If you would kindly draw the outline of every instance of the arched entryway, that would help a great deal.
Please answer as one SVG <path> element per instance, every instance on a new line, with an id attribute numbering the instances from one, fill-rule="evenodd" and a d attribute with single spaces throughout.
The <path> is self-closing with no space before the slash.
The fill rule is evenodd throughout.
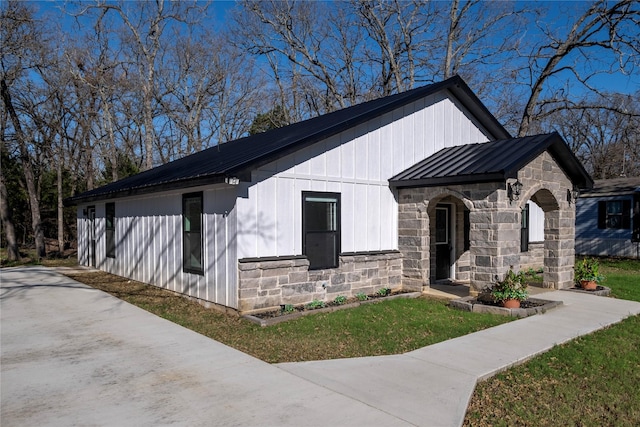
<path id="1" fill-rule="evenodd" d="M 570 205 L 569 201 L 561 201 L 548 189 L 540 185 L 534 185 L 530 192 L 531 196 L 524 200 L 522 207 L 526 206 L 526 201 L 530 199 L 535 205 L 540 207 L 544 213 L 544 244 L 541 253 L 532 255 L 526 254 L 529 258 L 537 258 L 537 260 L 530 260 L 543 267 L 543 287 L 555 289 L 570 287 L 573 282 L 574 250 L 574 225 L 575 211 Z"/>
<path id="2" fill-rule="evenodd" d="M 399 214 L 399 249 L 403 258 L 403 287 L 413 290 L 428 287 L 438 279 L 446 278 L 448 271 L 450 279 L 463 280 L 468 277 L 472 292 L 479 292 L 504 278 L 510 268 L 519 271 L 521 266 L 522 210 L 530 199 L 544 211 L 544 244 L 543 248 L 544 286 L 559 289 L 573 286 L 575 202 L 572 197 L 572 187 L 590 185 L 590 178 L 557 133 L 456 147 L 446 148 L 390 179 L 390 184 L 398 190 Z M 468 251 L 465 234 L 464 215 L 468 215 Z"/>

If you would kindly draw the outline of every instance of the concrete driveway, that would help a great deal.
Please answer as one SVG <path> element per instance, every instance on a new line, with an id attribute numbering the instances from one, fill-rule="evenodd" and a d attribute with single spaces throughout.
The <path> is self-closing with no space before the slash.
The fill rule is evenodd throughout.
<path id="1" fill-rule="evenodd" d="M 455 426 L 461 424 L 476 382 L 581 335 L 587 334 L 640 313 L 640 303 L 562 291 L 545 292 L 537 297 L 563 301 L 563 305 L 542 315 L 537 315 L 398 355 L 270 365 L 42 267 L 0 269 L 1 363 L 1 426 L 153 426 L 168 425 L 201 426 L 313 426 L 393 426 L 400 425 Z"/>
<path id="2" fill-rule="evenodd" d="M 198 426 L 373 425 L 408 425 L 404 420 L 306 380 L 123 302 L 107 294 L 78 283 L 43 267 L 0 269 L 1 363 L 1 426 L 153 426 L 168 425 Z"/>

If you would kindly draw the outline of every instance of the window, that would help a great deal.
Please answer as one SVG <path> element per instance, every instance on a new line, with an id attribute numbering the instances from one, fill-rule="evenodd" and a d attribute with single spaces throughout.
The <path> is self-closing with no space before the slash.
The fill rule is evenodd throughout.
<path id="1" fill-rule="evenodd" d="M 640 194 L 636 193 L 633 199 L 633 225 L 632 242 L 640 242 Z"/>
<path id="2" fill-rule="evenodd" d="M 470 211 L 465 209 L 463 213 L 463 237 L 464 241 L 463 250 L 466 251 L 470 250 Z"/>
<path id="3" fill-rule="evenodd" d="M 303 192 L 302 224 L 303 230 L 303 253 L 309 260 L 309 269 L 337 268 L 339 263 L 340 241 L 340 194 L 334 193 L 321 193 Z"/>
<path id="4" fill-rule="evenodd" d="M 528 252 L 529 246 L 529 206 L 528 204 L 522 209 L 521 218 L 521 249 L 520 247 L 521 252 Z"/>
<path id="5" fill-rule="evenodd" d="M 435 244 L 449 244 L 449 208 L 440 207 L 436 207 L 435 216 L 436 227 L 435 234 Z"/>
<path id="6" fill-rule="evenodd" d="M 612 201 L 598 201 L 598 229 L 631 229 L 630 218 L 631 200 L 614 200 Z"/>
<path id="7" fill-rule="evenodd" d="M 183 272 L 192 273 L 203 275 L 202 236 L 202 192 L 198 193 L 183 194 Z"/>
<path id="8" fill-rule="evenodd" d="M 115 203 L 106 203 L 106 213 L 105 215 L 106 219 L 105 232 L 106 252 L 106 256 L 111 258 L 115 258 Z"/>

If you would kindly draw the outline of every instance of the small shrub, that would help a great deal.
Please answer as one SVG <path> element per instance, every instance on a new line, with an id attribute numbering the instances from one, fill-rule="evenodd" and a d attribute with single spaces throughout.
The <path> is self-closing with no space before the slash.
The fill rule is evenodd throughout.
<path id="1" fill-rule="evenodd" d="M 307 304 L 306 307 L 308 309 L 317 309 L 325 307 L 325 303 L 323 301 L 317 300 L 313 300 L 313 301 Z"/>
<path id="2" fill-rule="evenodd" d="M 377 295 L 381 296 L 385 296 L 390 295 L 392 289 L 385 287 L 383 288 L 382 288 L 377 291 Z"/>
<path id="3" fill-rule="evenodd" d="M 575 264 L 575 280 L 578 285 L 582 281 L 593 281 L 599 284 L 604 280 L 604 276 L 601 275 L 599 271 L 599 263 L 596 259 L 592 258 L 585 258 Z"/>
<path id="4" fill-rule="evenodd" d="M 361 292 L 356 294 L 356 298 L 360 301 L 364 301 L 368 300 L 368 296 L 365 294 Z"/>
<path id="5" fill-rule="evenodd" d="M 346 296 L 340 295 L 336 297 L 334 301 L 336 304 L 340 305 L 344 304 L 347 300 Z"/>
<path id="6" fill-rule="evenodd" d="M 281 312 L 285 314 L 289 314 L 294 312 L 295 310 L 293 305 L 291 304 L 283 304 L 285 305 L 281 305 Z"/>
<path id="7" fill-rule="evenodd" d="M 515 299 L 521 301 L 527 300 L 528 296 L 527 286 L 524 273 L 522 271 L 517 274 L 510 268 L 503 280 L 497 283 L 492 287 L 491 294 L 498 303 L 510 299 Z"/>
<path id="8" fill-rule="evenodd" d="M 543 272 L 540 269 L 538 270 L 531 268 L 529 268 L 525 273 L 525 275 L 529 277 L 533 280 L 540 280 L 541 278 L 538 274 Z"/>

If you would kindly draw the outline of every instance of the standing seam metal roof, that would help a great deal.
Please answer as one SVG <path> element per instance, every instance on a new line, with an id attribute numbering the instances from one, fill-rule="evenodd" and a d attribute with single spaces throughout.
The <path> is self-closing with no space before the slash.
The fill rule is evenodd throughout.
<path id="1" fill-rule="evenodd" d="M 444 81 L 360 104 L 281 128 L 239 139 L 216 146 L 84 193 L 65 199 L 66 205 L 164 190 L 224 182 L 225 177 L 237 176 L 326 138 L 420 99 L 442 91 L 451 91 L 481 123 L 494 138 L 502 138 L 511 136 L 492 115 L 458 75 Z"/>
<path id="2" fill-rule="evenodd" d="M 394 187 L 411 187 L 496 181 L 504 181 L 509 178 L 516 178 L 519 170 L 547 149 L 576 186 L 591 188 L 593 181 L 558 133 L 553 133 L 525 137 L 497 140 L 484 143 L 463 145 L 445 148 L 393 177 L 389 181 Z"/>

